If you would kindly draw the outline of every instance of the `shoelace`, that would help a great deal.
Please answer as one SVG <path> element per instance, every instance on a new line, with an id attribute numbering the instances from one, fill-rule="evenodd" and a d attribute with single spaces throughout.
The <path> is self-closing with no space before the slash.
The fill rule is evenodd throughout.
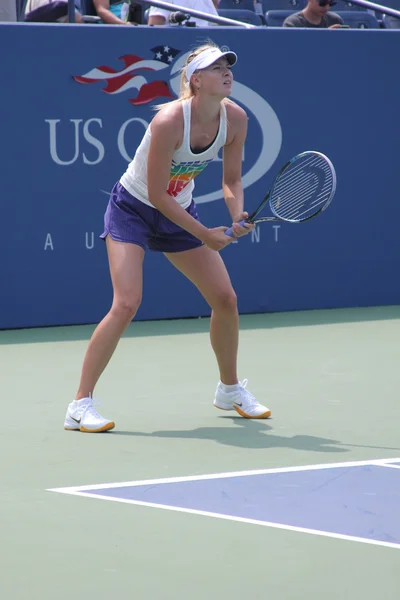
<path id="1" fill-rule="evenodd" d="M 246 389 L 248 383 L 248 379 L 245 379 L 241 382 L 239 382 L 240 387 L 246 397 L 246 401 L 247 401 L 249 405 L 255 404 L 257 402 L 255 397 Z"/>
<path id="2" fill-rule="evenodd" d="M 82 417 L 87 413 L 91 416 L 95 418 L 101 418 L 101 417 L 94 407 L 97 406 L 101 405 L 101 400 L 95 400 L 91 399 L 91 402 L 88 402 L 82 415 Z"/>

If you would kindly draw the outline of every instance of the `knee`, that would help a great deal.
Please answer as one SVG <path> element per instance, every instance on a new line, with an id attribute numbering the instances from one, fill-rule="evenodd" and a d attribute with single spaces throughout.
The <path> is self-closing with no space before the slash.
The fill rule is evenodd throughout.
<path id="1" fill-rule="evenodd" d="M 237 313 L 237 297 L 233 289 L 231 288 L 229 289 L 224 289 L 220 291 L 215 295 L 212 306 L 213 310 L 217 311 L 233 313 Z"/>
<path id="2" fill-rule="evenodd" d="M 136 296 L 124 297 L 114 300 L 111 312 L 120 319 L 127 322 L 131 321 L 137 312 L 141 303 L 141 294 Z"/>

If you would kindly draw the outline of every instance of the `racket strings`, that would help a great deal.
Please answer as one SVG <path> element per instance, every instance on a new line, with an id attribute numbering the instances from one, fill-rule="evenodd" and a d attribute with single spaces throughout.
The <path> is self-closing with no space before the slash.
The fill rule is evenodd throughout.
<path id="1" fill-rule="evenodd" d="M 334 185 L 333 175 L 329 164 L 319 156 L 309 155 L 304 159 L 297 160 L 286 168 L 278 179 L 271 194 L 270 204 L 273 211 L 278 217 L 288 220 L 303 220 L 312 216 L 324 208 L 330 201 Z"/>
<path id="2" fill-rule="evenodd" d="M 309 166 L 313 163 L 318 162 L 316 163 L 321 162 L 322 159 L 315 155 L 311 154 L 306 158 L 298 159 L 294 162 L 289 165 L 285 170 L 284 173 L 290 172 L 292 174 Z"/>
<path id="3" fill-rule="evenodd" d="M 287 179 L 295 180 L 305 176 L 310 169 L 320 169 L 328 171 L 330 173 L 329 167 L 325 161 L 318 157 L 312 157 L 306 159 L 301 160 L 299 164 L 294 163 L 288 167 L 281 175 L 277 182 L 277 187 L 285 183 Z"/>
<path id="4" fill-rule="evenodd" d="M 305 167 L 294 169 L 290 171 L 285 172 L 277 182 L 274 189 L 278 193 L 284 190 L 287 194 L 298 188 L 303 183 L 307 186 L 310 173 L 307 169 L 310 169 L 316 166 L 315 162 L 311 162 Z"/>
<path id="5" fill-rule="evenodd" d="M 318 185 L 316 181 L 313 188 L 308 181 L 306 186 L 301 187 L 293 193 L 283 192 L 283 195 L 279 195 L 276 201 L 275 210 L 281 214 L 286 216 L 286 218 L 291 218 L 298 214 L 300 209 L 303 209 L 308 201 L 308 197 L 314 195 L 316 189 Z"/>
<path id="6" fill-rule="evenodd" d="M 315 181 L 315 186 L 311 188 L 309 181 L 298 187 L 295 186 L 295 191 L 286 193 L 290 193 L 290 200 L 286 200 L 285 206 L 281 205 L 281 210 L 284 209 L 289 214 L 295 215 L 298 210 L 299 205 L 307 210 L 314 210 L 327 201 L 329 197 L 332 186 L 332 176 L 329 182 L 328 178 L 319 194 L 315 195 L 315 192 L 318 185 L 318 180 Z M 308 190 L 309 195 L 311 196 L 311 200 L 306 208 L 307 199 L 303 193 Z M 278 201 L 277 199 L 275 210 L 279 210 Z"/>

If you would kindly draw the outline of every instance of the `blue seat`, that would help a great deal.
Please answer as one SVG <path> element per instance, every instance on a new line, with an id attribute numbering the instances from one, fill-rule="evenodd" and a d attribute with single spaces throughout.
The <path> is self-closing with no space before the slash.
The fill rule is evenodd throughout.
<path id="1" fill-rule="evenodd" d="M 242 10 L 255 11 L 254 2 L 253 0 L 220 0 L 218 4 L 218 10 L 222 9 L 223 10 Z"/>
<path id="2" fill-rule="evenodd" d="M 343 18 L 344 24 L 349 25 L 353 29 L 380 29 L 379 23 L 375 16 L 365 11 L 334 11 Z"/>
<path id="3" fill-rule="evenodd" d="M 261 15 L 257 14 L 253 11 L 248 10 L 232 9 L 222 9 L 218 8 L 218 12 L 219 16 L 239 21 L 257 26 L 263 26 L 264 24 L 263 20 Z"/>
<path id="4" fill-rule="evenodd" d="M 351 1 L 347 0 L 335 0 L 337 1 L 337 3 L 331 10 L 336 13 L 341 12 L 345 12 L 349 11 L 354 12 L 356 11 L 367 12 L 367 9 L 361 6 L 352 3 Z"/>
<path id="5" fill-rule="evenodd" d="M 400 19 L 398 19 L 394 17 L 386 15 L 383 15 L 383 20 L 382 18 L 384 28 L 389 29 L 400 29 Z"/>
<path id="6" fill-rule="evenodd" d="M 297 12 L 302 9 L 297 10 L 272 10 L 268 11 L 265 15 L 267 27 L 282 27 L 283 23 L 287 17 Z"/>
<path id="7" fill-rule="evenodd" d="M 275 10 L 280 10 L 293 11 L 297 12 L 302 10 L 307 4 L 307 0 L 262 0 L 262 9 L 264 14 L 270 11 Z"/>

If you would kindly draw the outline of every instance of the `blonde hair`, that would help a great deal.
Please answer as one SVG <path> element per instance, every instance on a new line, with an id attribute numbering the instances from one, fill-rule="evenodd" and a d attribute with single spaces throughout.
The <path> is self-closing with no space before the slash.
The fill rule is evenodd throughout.
<path id="1" fill-rule="evenodd" d="M 181 71 L 180 84 L 180 92 L 178 98 L 169 102 L 164 103 L 160 104 L 154 106 L 153 109 L 157 111 L 165 106 L 184 101 L 189 99 L 195 95 L 195 90 L 191 82 L 187 81 L 186 77 L 186 73 L 187 67 L 190 63 L 193 60 L 201 53 L 206 50 L 210 49 L 219 48 L 217 44 L 210 40 L 205 44 L 196 48 L 193 52 L 191 52 L 187 58 L 186 63 Z"/>

